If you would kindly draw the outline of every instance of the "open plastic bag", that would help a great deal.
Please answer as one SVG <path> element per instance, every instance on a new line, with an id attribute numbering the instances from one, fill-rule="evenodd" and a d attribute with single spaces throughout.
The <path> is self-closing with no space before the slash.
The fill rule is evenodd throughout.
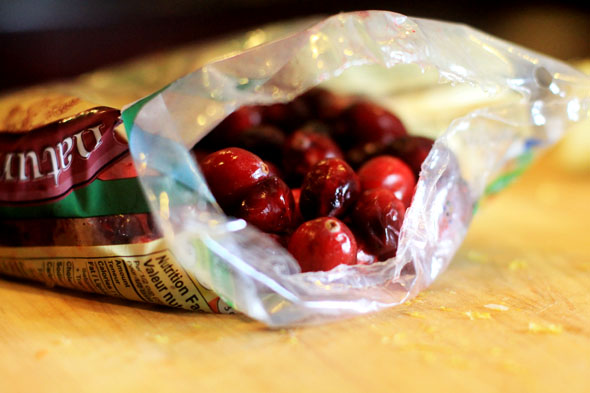
<path id="1" fill-rule="evenodd" d="M 399 304 L 428 286 L 447 266 L 465 235 L 475 207 L 485 191 L 497 191 L 528 162 L 532 153 L 558 140 L 569 124 L 588 118 L 590 109 L 590 80 L 581 73 L 562 63 L 461 25 L 408 17 L 390 12 L 369 11 L 336 15 L 303 30 L 228 58 L 211 63 L 171 84 L 162 90 L 127 107 L 122 115 L 129 137 L 131 152 L 150 206 L 175 257 L 200 283 L 216 292 L 235 309 L 272 326 L 315 323 L 373 311 Z M 329 272 L 299 273 L 299 267 L 290 254 L 243 220 L 226 217 L 214 201 L 189 149 L 231 112 L 243 105 L 287 102 L 314 86 L 337 77 L 348 69 L 372 64 L 382 68 L 376 75 L 384 77 L 386 70 L 400 64 L 416 64 L 425 74 L 434 71 L 438 82 L 475 88 L 487 97 L 505 97 L 479 107 L 452 121 L 438 138 L 423 166 L 412 205 L 406 213 L 396 258 L 370 265 L 340 266 Z"/>

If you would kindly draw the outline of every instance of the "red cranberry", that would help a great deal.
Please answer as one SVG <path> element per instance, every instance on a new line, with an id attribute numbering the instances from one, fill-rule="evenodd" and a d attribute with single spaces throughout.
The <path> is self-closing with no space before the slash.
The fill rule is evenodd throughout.
<path id="1" fill-rule="evenodd" d="M 262 116 L 259 107 L 253 106 L 243 106 L 235 111 L 227 117 L 199 142 L 198 146 L 207 149 L 215 150 L 227 145 L 229 141 L 234 141 L 239 134 L 251 128 L 261 124 Z"/>
<path id="2" fill-rule="evenodd" d="M 193 156 L 199 165 L 206 159 L 209 154 L 211 154 L 211 151 L 205 150 L 198 148 L 194 148 L 191 152 Z"/>
<path id="3" fill-rule="evenodd" d="M 289 188 L 282 180 L 276 177 L 270 177 L 265 180 L 255 185 L 249 189 L 240 204 L 237 210 L 236 216 L 242 218 L 266 232 L 283 232 L 291 228 L 294 218 L 295 206 L 293 197 Z"/>
<path id="4" fill-rule="evenodd" d="M 403 222 L 405 211 L 405 207 L 401 201 L 395 197 L 391 191 L 383 188 L 378 188 L 363 192 L 358 201 L 352 213 L 352 218 L 355 231 L 365 244 L 368 251 L 373 254 L 377 255 L 379 260 L 384 260 L 394 256 L 397 250 L 399 233 Z"/>
<path id="5" fill-rule="evenodd" d="M 291 190 L 293 191 L 292 192 L 296 207 L 300 206 L 299 205 L 300 197 L 301 193 L 301 189 L 299 188 L 295 188 Z"/>
<path id="6" fill-rule="evenodd" d="M 300 201 L 301 189 L 299 188 L 295 188 L 291 190 L 295 204 L 295 218 L 296 226 L 297 226 L 304 222 L 304 220 L 301 214 L 300 207 Z"/>
<path id="7" fill-rule="evenodd" d="M 279 234 L 275 233 L 269 233 L 266 235 L 270 236 L 273 240 L 286 249 L 288 247 L 289 235 L 283 233 Z"/>
<path id="8" fill-rule="evenodd" d="M 352 265 L 356 264 L 357 247 L 355 238 L 350 230 L 344 223 L 337 219 L 328 217 L 322 217 L 304 223 L 294 232 L 289 241 L 288 250 L 295 258 L 301 267 L 302 272 L 317 271 L 328 271 L 341 264 Z"/>
<path id="9" fill-rule="evenodd" d="M 310 114 L 309 109 L 305 102 L 296 98 L 296 99 L 287 103 L 278 103 L 262 107 L 263 119 L 264 123 L 275 125 L 286 131 L 291 131 L 297 129 L 306 121 L 310 118 Z"/>
<path id="10" fill-rule="evenodd" d="M 329 137 L 304 130 L 298 130 L 291 135 L 286 141 L 283 153 L 283 167 L 287 173 L 293 184 L 297 184 L 316 163 L 328 158 L 343 158 L 343 155 L 339 148 Z"/>
<path id="11" fill-rule="evenodd" d="M 407 131 L 399 118 L 382 107 L 367 101 L 362 101 L 354 104 L 345 111 L 337 123 L 334 129 L 336 139 L 346 148 L 371 142 L 383 145 L 388 143 L 402 136 L 407 135 Z"/>
<path id="12" fill-rule="evenodd" d="M 358 168 L 367 161 L 374 156 L 382 154 L 383 146 L 379 144 L 372 143 L 368 143 L 358 146 L 354 147 L 348 150 L 345 155 L 347 162 L 354 168 Z"/>
<path id="13" fill-rule="evenodd" d="M 377 261 L 377 256 L 368 250 L 367 246 L 363 242 L 361 237 L 356 237 L 357 243 L 357 264 L 369 265 Z"/>
<path id="14" fill-rule="evenodd" d="M 329 126 L 325 123 L 320 121 L 313 120 L 305 123 L 300 129 L 300 130 L 304 131 L 323 135 L 330 139 L 330 130 Z"/>
<path id="15" fill-rule="evenodd" d="M 270 125 L 259 125 L 240 132 L 232 142 L 236 146 L 243 148 L 257 155 L 263 159 L 276 163 L 280 163 L 282 156 L 281 151 L 285 141 L 285 134 L 279 129 Z"/>
<path id="16" fill-rule="evenodd" d="M 323 88 L 314 87 L 299 97 L 306 102 L 312 115 L 316 118 L 322 120 L 330 120 L 339 116 L 350 104 L 350 99 L 344 96 L 338 95 Z"/>
<path id="17" fill-rule="evenodd" d="M 256 184 L 266 179 L 269 175 L 269 168 L 259 157 L 241 148 L 232 147 L 217 151 L 209 155 L 201 164 L 201 168 L 207 182 L 212 193 L 222 208 L 227 211 L 233 209 L 233 204 L 239 200 L 247 189 Z"/>
<path id="18" fill-rule="evenodd" d="M 242 132 L 261 124 L 262 116 L 259 107 L 253 106 L 243 106 L 232 113 L 219 124 L 218 127 L 224 130 L 227 137 L 231 138 L 236 136 Z"/>
<path id="19" fill-rule="evenodd" d="M 269 161 L 264 161 L 264 163 L 268 166 L 269 172 L 269 176 L 273 176 L 283 179 L 282 172 L 276 165 Z"/>
<path id="20" fill-rule="evenodd" d="M 405 136 L 397 139 L 390 143 L 383 151 L 387 153 L 400 158 L 409 165 L 417 178 L 418 179 L 422 164 L 428 155 L 435 141 L 427 137 L 413 136 Z"/>
<path id="21" fill-rule="evenodd" d="M 354 171 L 344 160 L 337 158 L 331 158 L 319 162 L 311 169 L 305 177 L 301 190 L 300 207 L 301 212 L 304 218 L 309 219 L 322 216 L 342 216 L 354 203 L 358 197 L 361 189 L 358 177 Z"/>
<path id="22" fill-rule="evenodd" d="M 396 197 L 403 202 L 405 206 L 409 206 L 412 198 L 415 186 L 415 178 L 413 172 L 404 162 L 397 158 L 385 155 L 373 158 L 364 164 L 360 169 L 358 173 L 363 191 L 383 187 L 393 192 Z"/>

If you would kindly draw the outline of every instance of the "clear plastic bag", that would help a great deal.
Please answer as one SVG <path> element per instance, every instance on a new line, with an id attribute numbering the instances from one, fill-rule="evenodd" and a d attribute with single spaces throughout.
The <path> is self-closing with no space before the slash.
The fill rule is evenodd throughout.
<path id="1" fill-rule="evenodd" d="M 369 11 L 340 14 L 326 19 L 306 29 L 225 59 L 210 63 L 124 110 L 123 117 L 129 135 L 130 147 L 147 198 L 168 243 L 179 262 L 205 286 L 211 288 L 235 309 L 272 326 L 316 323 L 377 310 L 399 304 L 425 288 L 446 268 L 465 235 L 475 207 L 485 191 L 497 191 L 518 169 L 524 158 L 555 142 L 570 123 L 588 118 L 590 109 L 590 79 L 567 65 L 462 25 L 409 17 L 389 12 Z M 299 273 L 298 265 L 288 252 L 245 222 L 224 216 L 212 197 L 189 149 L 226 116 L 242 105 L 287 102 L 312 87 L 337 77 L 347 69 L 372 64 L 388 69 L 400 64 L 417 64 L 424 73 L 435 70 L 439 83 L 475 87 L 487 97 L 512 97 L 468 110 L 467 114 L 453 120 L 438 138 L 423 166 L 412 205 L 406 213 L 396 258 L 370 265 L 340 266 L 328 272 Z"/>

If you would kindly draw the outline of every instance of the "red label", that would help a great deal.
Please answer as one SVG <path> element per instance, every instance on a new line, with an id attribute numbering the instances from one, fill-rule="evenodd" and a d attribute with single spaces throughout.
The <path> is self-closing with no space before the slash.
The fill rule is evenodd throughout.
<path id="1" fill-rule="evenodd" d="M 114 128 L 119 118 L 119 111 L 111 108 L 101 107 L 84 112 L 73 118 L 52 123 L 40 128 L 24 133 L 0 134 L 0 203 L 24 203 L 53 201 L 64 197 L 73 189 L 84 185 L 93 180 L 98 173 L 128 150 L 128 145 L 116 138 Z"/>

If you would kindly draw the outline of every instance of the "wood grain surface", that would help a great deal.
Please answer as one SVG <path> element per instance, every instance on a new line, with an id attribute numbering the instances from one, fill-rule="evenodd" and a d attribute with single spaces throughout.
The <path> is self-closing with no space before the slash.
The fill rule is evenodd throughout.
<path id="1" fill-rule="evenodd" d="M 516 184 L 486 203 L 477 214 L 464 244 L 448 270 L 427 290 L 412 302 L 390 310 L 327 325 L 274 331 L 243 316 L 195 314 L 44 287 L 18 281 L 0 280 L 0 393 L 27 392 L 338 392 L 527 392 L 590 392 L 590 172 L 567 172 L 560 164 L 556 149 L 538 161 Z"/>

